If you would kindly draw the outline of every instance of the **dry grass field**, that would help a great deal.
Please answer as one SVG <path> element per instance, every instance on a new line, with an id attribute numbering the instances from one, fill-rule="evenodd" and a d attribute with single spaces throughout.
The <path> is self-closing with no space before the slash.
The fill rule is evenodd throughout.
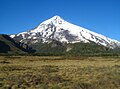
<path id="1" fill-rule="evenodd" d="M 10 56 L 12 57 L 6 56 L 1 56 L 0 59 L 0 89 L 120 89 L 120 58 L 115 57 L 111 58 L 110 57 L 106 58 L 100 57 L 50 57 L 30 56 Z"/>

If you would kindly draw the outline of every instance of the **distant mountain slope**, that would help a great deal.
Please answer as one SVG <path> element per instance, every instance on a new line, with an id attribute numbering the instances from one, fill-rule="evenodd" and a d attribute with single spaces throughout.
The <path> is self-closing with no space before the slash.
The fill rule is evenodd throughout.
<path id="1" fill-rule="evenodd" d="M 49 56 L 53 55 L 56 56 L 54 55 L 62 56 L 60 55 L 71 56 L 111 56 L 115 55 L 115 56 L 119 55 L 120 51 L 120 49 L 113 49 L 100 45 L 97 44 L 93 42 L 89 43 L 85 43 L 81 42 L 72 44 L 73 43 L 62 43 L 58 41 L 53 40 L 52 42 L 48 43 L 36 43 L 31 45 L 32 47 L 36 49 L 36 53 L 34 54 L 38 55 L 42 55 L 45 56 L 45 55 Z"/>
<path id="2" fill-rule="evenodd" d="M 116 40 L 114 40 L 102 35 L 91 31 L 82 27 L 78 26 L 75 25 L 68 22 L 64 20 L 60 17 L 59 16 L 55 16 L 41 23 L 40 25 L 33 29 L 25 32 L 22 32 L 18 34 L 9 35 L 16 40 L 29 44 L 34 44 L 42 42 L 43 43 L 48 43 L 52 41 L 53 40 L 60 41 L 58 42 L 65 43 L 76 43 L 80 42 L 87 43 L 93 42 L 99 45 L 104 45 L 102 46 L 108 47 L 113 49 L 117 47 L 120 47 L 120 42 Z"/>
<path id="3" fill-rule="evenodd" d="M 15 53 L 15 54 L 19 53 L 23 53 L 32 52 L 32 49 L 30 48 L 26 45 L 22 43 L 18 42 L 16 42 L 10 37 L 8 35 L 0 34 L 0 53 L 7 53 L 11 54 Z"/>
<path id="4" fill-rule="evenodd" d="M 1 53 L 8 54 L 23 54 L 30 53 L 32 52 L 33 54 L 29 54 L 32 55 L 40 55 L 47 56 L 45 55 L 50 56 L 60 56 L 64 55 L 69 56 L 80 56 L 84 55 L 89 56 L 99 55 L 97 56 L 104 55 L 114 55 L 114 54 L 116 55 L 120 53 L 120 51 L 118 48 L 117 51 L 109 48 L 110 47 L 106 47 L 102 45 L 99 45 L 93 42 L 87 43 L 82 42 L 76 43 L 72 44 L 74 43 L 62 43 L 58 41 L 54 40 L 52 40 L 52 41 L 48 43 L 44 43 L 40 42 L 39 43 L 31 44 L 31 48 L 29 46 L 23 43 L 14 41 L 14 40 L 7 35 L 0 35 L 0 55 Z M 36 51 L 36 53 L 35 50 L 33 50 L 32 48 L 36 49 Z"/>

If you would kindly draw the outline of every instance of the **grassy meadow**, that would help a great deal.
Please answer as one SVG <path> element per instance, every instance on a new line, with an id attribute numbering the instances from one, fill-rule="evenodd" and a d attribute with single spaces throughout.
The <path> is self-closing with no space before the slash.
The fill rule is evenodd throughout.
<path id="1" fill-rule="evenodd" d="M 120 89 L 120 58 L 118 57 L 63 57 L 45 56 L 47 57 L 41 56 L 1 56 L 0 59 L 0 89 Z"/>

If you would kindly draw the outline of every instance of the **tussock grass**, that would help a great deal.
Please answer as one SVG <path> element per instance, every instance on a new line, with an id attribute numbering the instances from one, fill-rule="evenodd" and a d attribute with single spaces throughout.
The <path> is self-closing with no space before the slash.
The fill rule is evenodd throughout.
<path id="1" fill-rule="evenodd" d="M 31 56 L 7 57 L 9 58 L 2 56 L 0 58 L 0 89 L 119 89 L 120 87 L 120 58 L 114 58 L 94 57 L 47 57 Z"/>

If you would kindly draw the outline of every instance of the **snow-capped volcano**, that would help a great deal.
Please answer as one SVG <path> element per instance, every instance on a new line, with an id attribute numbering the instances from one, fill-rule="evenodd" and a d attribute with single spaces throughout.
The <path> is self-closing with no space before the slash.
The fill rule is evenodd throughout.
<path id="1" fill-rule="evenodd" d="M 34 29 L 30 30 L 26 32 L 18 33 L 20 34 L 10 35 L 10 36 L 15 39 L 19 40 L 20 42 L 29 43 L 33 44 L 39 42 L 52 42 L 50 41 L 55 40 L 61 42 L 70 43 L 83 42 L 85 43 L 90 42 L 94 42 L 100 45 L 101 45 L 112 48 L 119 47 L 120 47 L 120 42 L 116 40 L 114 40 L 100 34 L 98 34 L 96 33 L 79 26 L 77 26 L 66 21 L 60 17 L 59 16 L 55 16 L 43 22 L 38 26 Z"/>

